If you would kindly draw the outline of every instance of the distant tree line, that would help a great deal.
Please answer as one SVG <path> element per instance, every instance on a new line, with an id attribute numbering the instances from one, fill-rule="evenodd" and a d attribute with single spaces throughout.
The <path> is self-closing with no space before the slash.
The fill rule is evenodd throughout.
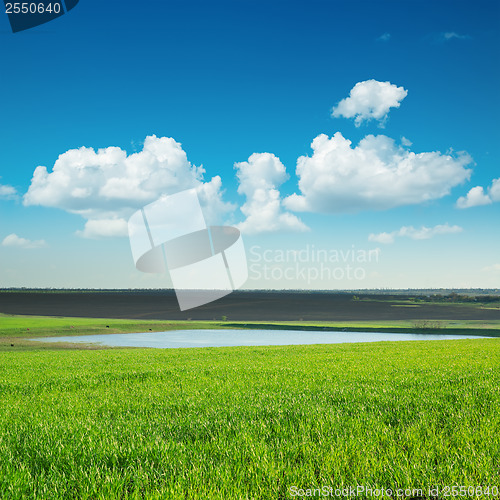
<path id="1" fill-rule="evenodd" d="M 461 303 L 467 302 L 474 303 L 474 302 L 489 303 L 500 302 L 500 296 L 490 295 L 473 295 L 461 294 L 454 292 L 450 292 L 452 293 L 446 295 L 440 294 L 423 295 L 415 297 L 415 301 L 432 302 L 438 302 Z"/>

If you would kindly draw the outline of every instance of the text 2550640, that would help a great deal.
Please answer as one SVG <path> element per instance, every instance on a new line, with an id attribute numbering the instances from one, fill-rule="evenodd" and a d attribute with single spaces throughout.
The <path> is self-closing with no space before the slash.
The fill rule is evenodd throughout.
<path id="1" fill-rule="evenodd" d="M 35 14 L 52 13 L 59 14 L 61 11 L 61 4 L 57 2 L 45 4 L 44 3 L 28 2 L 17 2 L 13 3 L 6 3 L 6 14 Z"/>

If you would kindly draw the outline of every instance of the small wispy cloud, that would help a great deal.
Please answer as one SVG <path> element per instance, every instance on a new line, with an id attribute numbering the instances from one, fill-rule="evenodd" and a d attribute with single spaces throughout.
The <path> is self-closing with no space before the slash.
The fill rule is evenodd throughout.
<path id="1" fill-rule="evenodd" d="M 377 41 L 388 42 L 391 38 L 391 34 L 387 32 L 386 32 L 377 38 Z"/>
<path id="2" fill-rule="evenodd" d="M 409 147 L 413 145 L 412 141 L 403 136 L 402 136 L 401 140 L 401 144 L 404 146 Z"/>
<path id="3" fill-rule="evenodd" d="M 464 229 L 457 225 L 451 226 L 447 224 L 442 225 L 437 225 L 431 228 L 423 226 L 420 228 L 415 228 L 412 226 L 403 226 L 398 230 L 388 233 L 389 232 L 384 232 L 376 234 L 373 233 L 369 235 L 368 240 L 384 244 L 389 244 L 393 243 L 397 237 L 407 237 L 416 240 L 420 240 L 429 239 L 437 235 L 444 234 L 450 234 L 462 232 Z"/>
<path id="4" fill-rule="evenodd" d="M 120 218 L 114 219 L 106 219 L 90 220 L 86 221 L 85 226 L 83 231 L 78 231 L 75 233 L 79 236 L 86 238 L 119 237 L 123 237 L 128 235 L 128 229 L 127 220 Z"/>
<path id="5" fill-rule="evenodd" d="M 1 185 L 0 183 L 0 199 L 13 199 L 17 197 L 17 192 L 15 188 L 11 186 L 7 185 Z"/>
<path id="6" fill-rule="evenodd" d="M 372 233 L 371 233 L 368 238 L 369 241 L 371 241 L 384 244 L 389 244 L 394 243 L 396 234 L 398 232 L 392 232 L 390 233 L 384 232 L 376 234 Z"/>
<path id="7" fill-rule="evenodd" d="M 34 241 L 21 237 L 14 233 L 12 233 L 4 238 L 1 245 L 5 247 L 12 247 L 23 248 L 27 249 L 40 248 L 46 246 L 46 242 L 43 240 L 38 240 Z"/>
<path id="8" fill-rule="evenodd" d="M 497 263 L 490 266 L 487 266 L 482 269 L 482 271 L 491 272 L 500 272 L 500 263 Z"/>
<path id="9" fill-rule="evenodd" d="M 443 32 L 445 33 L 441 33 L 440 39 L 443 41 L 449 41 L 454 39 L 463 40 L 471 39 L 471 36 L 466 34 L 461 34 L 454 32 Z"/>

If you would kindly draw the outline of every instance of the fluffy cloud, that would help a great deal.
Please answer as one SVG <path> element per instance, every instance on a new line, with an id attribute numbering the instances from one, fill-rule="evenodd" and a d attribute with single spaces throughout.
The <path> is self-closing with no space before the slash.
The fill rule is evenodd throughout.
<path id="1" fill-rule="evenodd" d="M 0 185 L 0 198 L 7 199 L 12 199 L 16 197 L 17 196 L 17 192 L 15 188 L 11 186 L 7 185 Z"/>
<path id="2" fill-rule="evenodd" d="M 490 197 L 493 202 L 499 202 L 500 200 L 500 178 L 499 178 L 492 180 L 492 185 L 488 188 L 488 192 Z"/>
<path id="3" fill-rule="evenodd" d="M 221 222 L 221 216 L 235 210 L 237 206 L 231 203 L 223 201 L 223 196 L 222 181 L 221 177 L 217 175 L 212 178 L 209 182 L 198 184 L 197 191 L 201 206 L 203 207 L 203 214 L 207 224 L 216 224 Z"/>
<path id="4" fill-rule="evenodd" d="M 488 205 L 494 202 L 500 201 L 500 178 L 498 178 L 493 180 L 491 186 L 487 188 L 487 193 L 482 186 L 477 186 L 470 189 L 467 195 L 459 198 L 456 203 L 457 208 L 463 209 L 477 206 Z"/>
<path id="5" fill-rule="evenodd" d="M 238 226 L 242 231 L 248 234 L 281 230 L 303 231 L 308 229 L 303 222 L 294 215 L 283 211 L 279 192 L 276 188 L 282 184 L 288 177 L 284 165 L 275 155 L 268 153 L 253 153 L 246 162 L 236 163 L 237 177 L 239 181 L 238 192 L 246 197 L 246 201 L 240 209 L 247 218 Z"/>
<path id="6" fill-rule="evenodd" d="M 146 138 L 142 151 L 129 155 L 123 150 L 117 147 L 111 147 L 95 150 L 91 148 L 82 148 L 70 150 L 60 155 L 50 173 L 44 165 L 36 168 L 28 191 L 24 197 L 24 205 L 40 205 L 59 208 L 80 215 L 86 219 L 85 229 L 78 233 L 84 236 L 92 237 L 103 236 L 114 236 L 125 234 L 125 221 L 134 211 L 164 195 L 195 187 L 199 190 L 201 199 L 212 220 L 235 207 L 222 201 L 221 179 L 217 176 L 205 183 L 203 177 L 204 169 L 191 164 L 180 144 L 171 138 L 163 137 L 159 138 L 153 135 Z"/>
<path id="7" fill-rule="evenodd" d="M 431 228 L 423 226 L 418 229 L 411 226 L 402 226 L 399 230 L 389 233 L 385 232 L 377 234 L 370 234 L 367 240 L 371 241 L 386 244 L 394 243 L 396 237 L 406 237 L 417 240 L 429 239 L 436 235 L 458 233 L 464 231 L 461 227 L 456 225 L 452 226 L 445 224 L 443 225 L 437 225 Z"/>
<path id="8" fill-rule="evenodd" d="M 284 200 L 285 207 L 294 211 L 311 211 L 329 213 L 391 208 L 399 206 L 417 204 L 442 197 L 450 193 L 451 188 L 470 178 L 471 170 L 464 168 L 473 161 L 467 154 L 461 154 L 455 157 L 437 152 L 414 153 L 396 144 L 394 140 L 384 135 L 375 136 L 369 135 L 360 141 L 358 146 L 352 147 L 350 142 L 339 131 L 331 138 L 323 134 L 316 137 L 312 142 L 313 156 L 303 156 L 298 159 L 296 172 L 299 179 L 299 187 L 301 194 L 293 194 Z"/>
<path id="9" fill-rule="evenodd" d="M 360 126 L 363 121 L 368 121 L 375 119 L 383 123 L 391 107 L 398 108 L 401 101 L 406 97 L 407 91 L 403 87 L 399 87 L 389 82 L 381 82 L 372 79 L 367 81 L 359 82 L 351 89 L 349 97 L 342 100 L 332 109 L 332 116 L 336 117 L 355 118 L 355 125 Z"/>
<path id="10" fill-rule="evenodd" d="M 482 186 L 477 186 L 472 188 L 471 188 L 465 197 L 461 197 L 458 199 L 456 204 L 458 208 L 471 208 L 469 207 L 491 204 L 492 202 L 489 196 L 485 194 L 484 190 Z"/>
<path id="11" fill-rule="evenodd" d="M 34 241 L 24 238 L 20 237 L 13 233 L 4 238 L 2 242 L 2 246 L 9 247 L 13 247 L 29 249 L 38 248 L 46 246 L 46 242 L 43 240 L 38 240 Z"/>

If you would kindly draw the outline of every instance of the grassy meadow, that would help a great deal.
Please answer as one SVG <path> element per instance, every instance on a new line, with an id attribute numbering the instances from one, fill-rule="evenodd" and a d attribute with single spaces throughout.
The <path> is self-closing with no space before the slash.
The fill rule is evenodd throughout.
<path id="1" fill-rule="evenodd" d="M 61 318 L 0 316 L 0 479 L 0 499 L 144 499 L 275 499 L 298 498 L 298 489 L 358 487 L 427 490 L 432 487 L 460 486 L 489 488 L 500 487 L 500 340 L 488 339 L 298 346 L 240 347 L 189 349 L 106 349 L 30 343 L 28 336 L 138 331 L 236 326 L 228 322 L 193 322 L 177 323 Z M 442 324 L 443 334 L 456 330 L 495 332 L 496 324 Z M 379 324 L 329 324 L 333 328 L 409 329 L 412 325 L 386 322 Z M 411 492 L 393 498 L 411 498 Z M 355 498 L 374 498 L 362 493 Z"/>

